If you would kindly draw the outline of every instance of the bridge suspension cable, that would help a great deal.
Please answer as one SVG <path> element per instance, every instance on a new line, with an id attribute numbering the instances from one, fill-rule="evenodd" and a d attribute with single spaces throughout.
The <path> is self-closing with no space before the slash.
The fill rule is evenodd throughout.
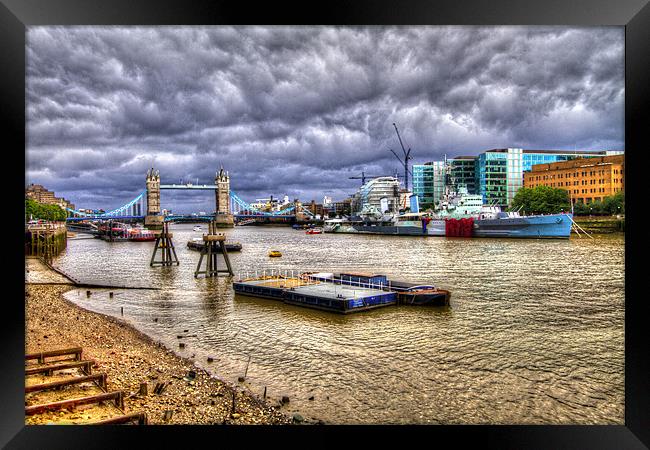
<path id="1" fill-rule="evenodd" d="M 66 208 L 66 210 L 70 212 L 75 216 L 93 218 L 106 218 L 123 216 L 127 215 L 134 216 L 142 216 L 145 209 L 144 200 L 144 195 L 146 194 L 146 190 L 144 190 L 136 196 L 133 200 L 111 211 L 102 213 L 88 213 L 84 211 L 79 211 L 74 209 Z"/>
<path id="2" fill-rule="evenodd" d="M 95 218 L 99 219 L 104 218 L 125 217 L 143 217 L 146 213 L 146 190 L 142 190 L 134 199 L 123 205 L 110 211 L 101 213 L 91 213 L 74 209 L 66 208 L 74 217 L 67 218 L 71 220 L 82 218 Z M 281 210 L 277 211 L 264 211 L 259 208 L 253 206 L 239 197 L 235 192 L 230 191 L 231 205 L 231 213 L 238 215 L 250 215 L 270 217 L 287 216 L 296 211 L 296 205 L 292 204 Z M 312 218 L 316 216 L 302 205 L 299 210 Z"/>
<path id="3" fill-rule="evenodd" d="M 253 206 L 240 198 L 234 191 L 230 191 L 230 196 L 232 200 L 231 205 L 231 213 L 241 215 L 243 211 L 248 211 L 255 214 L 252 215 L 273 217 L 280 216 L 288 215 L 291 211 L 295 210 L 295 203 L 279 211 L 274 211 L 270 212 L 266 211 L 263 211 L 258 208 Z"/>

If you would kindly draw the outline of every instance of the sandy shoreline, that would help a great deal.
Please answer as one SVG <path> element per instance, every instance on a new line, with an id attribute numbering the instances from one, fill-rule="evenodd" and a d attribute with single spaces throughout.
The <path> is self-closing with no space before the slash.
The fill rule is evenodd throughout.
<path id="1" fill-rule="evenodd" d="M 182 358 L 121 320 L 83 309 L 63 298 L 63 294 L 75 286 L 60 284 L 38 284 L 26 283 L 26 352 L 32 352 L 78 346 L 83 347 L 84 359 L 94 359 L 98 367 L 93 371 L 107 373 L 108 390 L 126 390 L 125 413 L 142 411 L 147 413 L 150 424 L 285 424 L 295 423 L 293 417 L 287 416 L 278 408 L 265 403 L 254 394 L 224 382 L 194 364 L 191 360 Z M 170 382 L 162 394 L 152 394 L 157 382 Z M 140 383 L 148 383 L 148 396 L 138 395 Z M 183 378 L 192 370 L 196 373 L 194 380 L 188 381 Z M 171 421 L 164 421 L 165 410 L 173 411 Z M 235 412 L 232 413 L 233 392 L 235 392 Z M 35 267 L 40 273 L 43 267 Z M 36 271 L 32 267 L 30 277 Z"/>

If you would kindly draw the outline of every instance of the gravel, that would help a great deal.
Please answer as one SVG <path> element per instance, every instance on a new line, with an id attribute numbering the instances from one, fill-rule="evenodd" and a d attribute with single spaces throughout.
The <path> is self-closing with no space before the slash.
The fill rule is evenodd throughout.
<path id="1" fill-rule="evenodd" d="M 243 391 L 219 379 L 146 336 L 121 320 L 85 310 L 64 299 L 62 294 L 73 287 L 62 285 L 42 285 L 26 284 L 26 352 L 44 351 L 77 346 L 83 347 L 83 358 L 97 361 L 92 373 L 107 373 L 108 390 L 122 390 L 126 392 L 125 413 L 142 411 L 147 413 L 150 424 L 290 424 L 295 420 L 248 391 Z M 156 383 L 169 383 L 161 394 L 153 394 Z M 139 396 L 140 383 L 148 383 L 148 396 Z M 191 370 L 197 375 L 190 381 L 183 379 Z M 165 411 L 172 411 L 171 419 L 165 420 Z M 232 406 L 233 391 L 236 399 L 234 412 Z M 48 278 L 44 274 L 38 281 Z"/>

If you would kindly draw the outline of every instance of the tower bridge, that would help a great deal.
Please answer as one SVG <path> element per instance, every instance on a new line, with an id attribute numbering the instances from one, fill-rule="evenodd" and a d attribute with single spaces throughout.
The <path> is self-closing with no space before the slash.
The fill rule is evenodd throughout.
<path id="1" fill-rule="evenodd" d="M 160 190 L 213 190 L 215 194 L 215 214 L 200 217 L 207 220 L 216 220 L 217 225 L 221 227 L 234 227 L 235 218 L 284 218 L 296 221 L 305 221 L 314 218 L 314 214 L 302 205 L 300 201 L 296 200 L 280 211 L 267 212 L 255 207 L 243 200 L 234 192 L 230 190 L 230 179 L 228 173 L 222 167 L 215 175 L 214 184 L 161 184 L 159 171 L 152 168 L 146 172 L 146 188 L 132 200 L 117 208 L 108 212 L 100 213 L 92 213 L 66 208 L 71 215 L 66 221 L 71 222 L 92 219 L 128 219 L 143 220 L 146 227 L 154 229 L 162 228 L 163 222 L 180 217 L 176 215 L 166 216 L 161 214 Z"/>

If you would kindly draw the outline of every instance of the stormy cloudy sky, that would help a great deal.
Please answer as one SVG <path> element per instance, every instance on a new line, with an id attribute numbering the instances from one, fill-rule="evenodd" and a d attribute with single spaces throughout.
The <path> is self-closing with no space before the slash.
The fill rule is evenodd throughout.
<path id="1" fill-rule="evenodd" d="M 144 189 L 145 171 L 152 166 L 160 170 L 162 184 L 189 180 L 210 183 L 221 164 L 231 173 L 231 188 L 248 201 L 270 195 L 321 201 L 324 194 L 341 200 L 354 192 L 361 182 L 347 178 L 364 172 L 379 175 L 394 173 L 401 166 L 389 149 L 402 153 L 392 122 L 396 123 L 415 164 L 509 146 L 530 149 L 624 150 L 624 27 L 354 27 L 28 27 L 27 38 L 26 98 L 27 106 L 27 183 L 40 183 L 81 207 L 112 208 L 122 205 Z M 214 195 L 207 191 L 162 191 L 162 207 L 184 212 L 214 209 Z"/>

